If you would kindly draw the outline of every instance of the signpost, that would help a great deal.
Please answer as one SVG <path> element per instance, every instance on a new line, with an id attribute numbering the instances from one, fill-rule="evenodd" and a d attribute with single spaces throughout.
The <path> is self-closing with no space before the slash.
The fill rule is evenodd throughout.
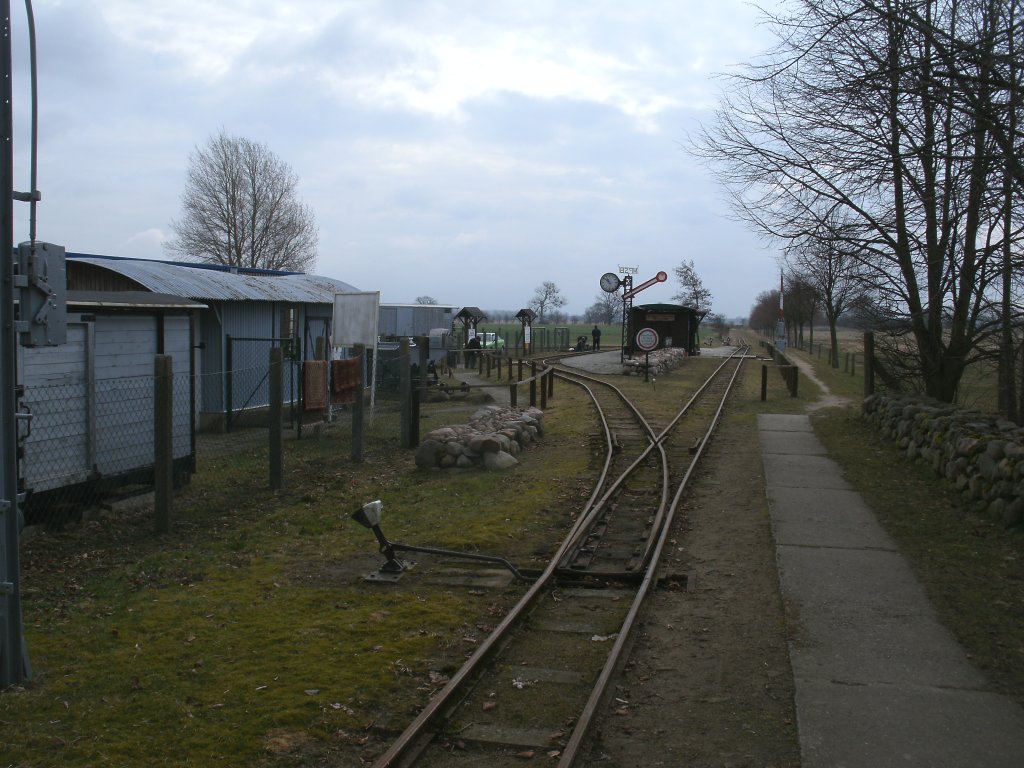
<path id="1" fill-rule="evenodd" d="M 638 293 L 651 286 L 666 281 L 668 276 L 666 272 L 660 270 L 656 276 L 625 292 L 623 298 L 628 300 Z"/>
<path id="2" fill-rule="evenodd" d="M 645 373 L 644 377 L 645 383 L 649 378 L 649 353 L 658 347 L 659 337 L 657 331 L 651 328 L 643 328 L 636 334 L 636 343 L 637 347 L 645 352 Z"/>
<path id="3" fill-rule="evenodd" d="M 639 268 L 619 265 L 619 273 L 626 276 L 620 279 L 615 273 L 605 273 L 600 280 L 601 289 L 609 293 L 616 292 L 619 288 L 623 288 L 622 301 L 623 323 L 621 359 L 625 359 L 626 342 L 629 334 L 628 327 L 629 317 L 632 307 L 632 299 L 636 294 L 653 285 L 667 281 L 668 277 L 667 272 L 659 271 L 656 276 L 635 287 L 633 285 L 633 275 L 639 273 Z"/>

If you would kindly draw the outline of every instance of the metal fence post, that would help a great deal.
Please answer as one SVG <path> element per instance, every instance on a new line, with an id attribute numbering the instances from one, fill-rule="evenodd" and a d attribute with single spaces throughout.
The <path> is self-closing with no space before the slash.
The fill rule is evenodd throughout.
<path id="1" fill-rule="evenodd" d="M 172 521 L 173 477 L 173 383 L 172 358 L 167 355 L 156 355 L 154 366 L 154 498 L 155 528 L 158 533 L 169 533 Z"/>
<path id="2" fill-rule="evenodd" d="M 269 374 L 269 486 L 271 490 L 278 490 L 282 488 L 283 476 L 283 349 L 279 346 L 271 348 L 269 362 L 270 367 Z"/>

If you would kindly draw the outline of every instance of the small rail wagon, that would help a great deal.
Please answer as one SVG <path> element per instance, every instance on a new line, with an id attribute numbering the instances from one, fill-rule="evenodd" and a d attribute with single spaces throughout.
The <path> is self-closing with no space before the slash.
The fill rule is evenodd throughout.
<path id="1" fill-rule="evenodd" d="M 205 305 L 183 298 L 145 292 L 100 292 L 68 291 L 68 342 L 60 346 L 19 347 L 20 471 L 29 516 L 60 494 L 61 499 L 83 501 L 99 492 L 132 483 L 151 483 L 153 475 L 154 449 L 154 358 L 158 353 L 171 356 L 173 371 L 173 454 L 176 477 L 180 480 L 195 470 L 195 403 L 192 348 L 194 313 Z"/>

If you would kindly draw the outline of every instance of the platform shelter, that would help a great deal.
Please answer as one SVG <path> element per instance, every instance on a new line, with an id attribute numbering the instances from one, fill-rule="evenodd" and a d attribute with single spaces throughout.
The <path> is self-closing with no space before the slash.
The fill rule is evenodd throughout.
<path id="1" fill-rule="evenodd" d="M 629 327 L 627 335 L 627 351 L 631 356 L 639 351 L 636 345 L 636 335 L 642 328 L 650 328 L 656 331 L 659 337 L 658 348 L 682 348 L 692 352 L 699 351 L 699 326 L 707 311 L 673 304 L 650 304 L 632 306 L 629 316 Z"/>

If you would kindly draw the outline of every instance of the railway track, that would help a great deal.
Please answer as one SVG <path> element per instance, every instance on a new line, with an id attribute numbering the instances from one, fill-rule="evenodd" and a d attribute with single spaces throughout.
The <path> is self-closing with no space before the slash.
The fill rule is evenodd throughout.
<path id="1" fill-rule="evenodd" d="M 541 574 L 491 634 L 375 763 L 374 767 L 487 766 L 521 765 L 524 758 L 544 756 L 565 768 L 575 764 L 592 721 L 606 699 L 609 683 L 626 652 L 643 600 L 656 581 L 659 558 L 688 483 L 742 366 L 743 349 L 723 362 L 662 427 L 653 426 L 623 392 L 603 378 L 558 366 L 557 375 L 588 390 L 604 433 L 606 458 L 597 483 L 571 530 Z"/>

